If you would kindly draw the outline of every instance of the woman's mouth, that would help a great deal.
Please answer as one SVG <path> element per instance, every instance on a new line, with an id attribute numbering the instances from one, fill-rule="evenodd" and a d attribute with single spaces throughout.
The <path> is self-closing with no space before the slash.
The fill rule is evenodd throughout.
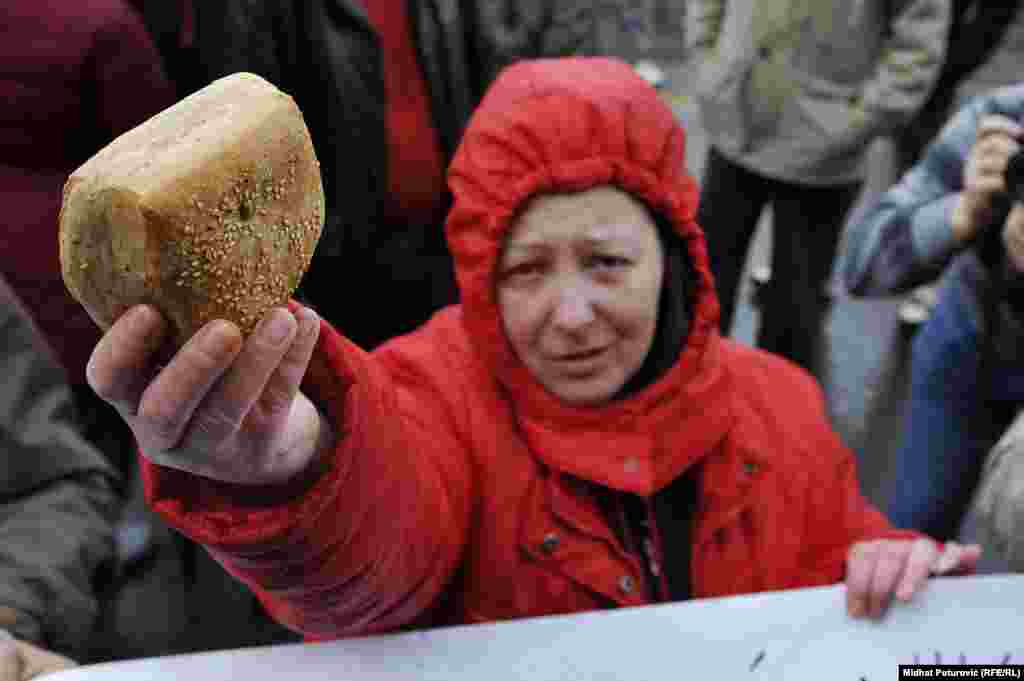
<path id="1" fill-rule="evenodd" d="M 594 349 L 557 356 L 555 361 L 568 362 L 586 361 L 593 358 L 603 353 L 605 348 L 596 348 Z"/>
<path id="2" fill-rule="evenodd" d="M 569 353 L 556 356 L 554 363 L 560 373 L 568 378 L 577 379 L 590 377 L 600 370 L 603 365 L 602 361 L 606 354 L 608 347 L 603 347 L 585 351 Z"/>

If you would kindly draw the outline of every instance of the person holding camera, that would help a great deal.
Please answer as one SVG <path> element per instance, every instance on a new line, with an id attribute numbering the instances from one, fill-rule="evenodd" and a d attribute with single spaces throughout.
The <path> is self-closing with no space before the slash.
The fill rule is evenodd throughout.
<path id="1" fill-rule="evenodd" d="M 904 441 L 895 462 L 886 509 L 893 523 L 944 539 L 956 536 L 976 485 L 984 457 L 1024 403 L 1024 181 L 1022 149 L 1024 131 L 1024 83 L 992 91 L 971 100 L 949 121 L 918 163 L 856 223 L 850 225 L 849 251 L 843 274 L 851 294 L 865 296 L 902 293 L 941 276 L 937 308 L 913 341 Z"/>

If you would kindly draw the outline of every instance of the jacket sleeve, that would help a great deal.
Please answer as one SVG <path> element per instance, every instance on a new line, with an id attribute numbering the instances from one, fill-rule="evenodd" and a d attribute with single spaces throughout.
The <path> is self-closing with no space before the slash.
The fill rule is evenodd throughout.
<path id="1" fill-rule="evenodd" d="M 439 348 L 429 339 L 401 339 L 400 348 L 366 355 L 323 322 L 322 333 L 303 388 L 328 416 L 338 436 L 337 448 L 328 455 L 326 470 L 306 491 L 296 496 L 216 482 L 142 461 L 147 500 L 169 523 L 205 547 L 233 575 L 252 588 L 274 619 L 314 640 L 389 631 L 423 620 L 438 603 L 460 560 L 468 529 L 472 473 L 465 445 L 457 433 L 447 391 L 437 387 L 457 370 L 423 371 L 423 364 L 438 361 Z"/>
<path id="2" fill-rule="evenodd" d="M 80 434 L 73 413 L 71 393 L 62 369 L 53 360 L 27 314 L 0 281 L 0 336 L 3 340 L 3 351 L 0 355 L 0 375 L 4 376 L 4 388 L 0 393 L 0 449 L 5 459 L 0 471 L 0 606 L 2 625 L 20 637 L 73 656 L 83 652 L 99 608 L 93 583 L 102 568 L 109 568 L 114 555 L 113 522 L 119 507 L 116 472 Z"/>
<path id="3" fill-rule="evenodd" d="M 1010 571 L 1019 572 L 1024 570 L 1024 412 L 1019 412 L 1015 420 L 987 455 L 977 489 L 971 506 L 970 515 L 974 520 L 982 544 L 990 547 L 1007 562 Z"/>
<path id="4" fill-rule="evenodd" d="M 813 466 L 814 473 L 807 488 L 808 502 L 805 507 L 805 523 L 812 528 L 806 535 L 815 538 L 803 547 L 804 552 L 805 586 L 833 584 L 845 578 L 847 554 L 851 546 L 857 542 L 881 539 L 915 539 L 923 536 L 915 532 L 895 528 L 862 494 L 857 473 L 856 457 L 830 426 L 822 425 L 815 440 L 821 463 Z M 822 424 L 828 423 L 822 407 Z"/>
<path id="5" fill-rule="evenodd" d="M 721 30 L 726 8 L 726 0 L 689 0 L 685 5 L 685 24 L 686 45 L 688 53 L 704 57 L 716 49 Z"/>
<path id="6" fill-rule="evenodd" d="M 926 151 L 922 159 L 857 222 L 850 225 L 846 238 L 843 268 L 844 283 L 852 294 L 860 296 L 895 294 L 937 278 L 957 249 L 952 230 L 951 215 L 962 187 L 964 167 L 973 144 L 979 120 L 989 109 L 988 98 L 980 97 L 970 102 L 948 123 Z"/>
<path id="7" fill-rule="evenodd" d="M 896 130 L 910 119 L 925 102 L 937 80 L 946 55 L 946 41 L 951 19 L 951 0 L 892 0 L 887 35 L 874 76 L 866 82 L 862 91 L 859 114 L 866 118 L 864 128 L 880 133 Z"/>

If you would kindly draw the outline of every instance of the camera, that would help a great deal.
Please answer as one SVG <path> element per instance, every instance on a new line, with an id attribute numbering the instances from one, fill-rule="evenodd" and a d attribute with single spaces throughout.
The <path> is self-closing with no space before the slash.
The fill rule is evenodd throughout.
<path id="1" fill-rule="evenodd" d="M 1007 193 L 1011 201 L 1024 203 L 1024 148 L 1013 154 L 1008 161 L 1004 175 Z"/>

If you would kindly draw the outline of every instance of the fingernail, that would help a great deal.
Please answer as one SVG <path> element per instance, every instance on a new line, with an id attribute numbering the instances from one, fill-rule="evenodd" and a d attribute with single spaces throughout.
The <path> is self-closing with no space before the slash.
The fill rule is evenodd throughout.
<path id="1" fill-rule="evenodd" d="M 305 337 L 314 333 L 319 327 L 320 317 L 315 311 L 305 306 L 300 313 L 301 334 Z"/>
<path id="2" fill-rule="evenodd" d="M 275 308 L 263 322 L 261 326 L 260 334 L 265 340 L 274 345 L 279 345 L 284 342 L 291 332 L 294 318 L 288 311 L 281 308 Z"/>
<path id="3" fill-rule="evenodd" d="M 199 341 L 206 350 L 216 356 L 223 356 L 231 353 L 235 348 L 237 344 L 237 334 L 228 335 L 231 329 L 231 325 L 227 322 L 222 320 L 216 320 L 209 323 L 201 333 Z"/>
<path id="4" fill-rule="evenodd" d="M 863 603 L 860 599 L 855 599 L 850 603 L 849 610 L 850 615 L 854 617 L 860 617 L 863 613 Z"/>

